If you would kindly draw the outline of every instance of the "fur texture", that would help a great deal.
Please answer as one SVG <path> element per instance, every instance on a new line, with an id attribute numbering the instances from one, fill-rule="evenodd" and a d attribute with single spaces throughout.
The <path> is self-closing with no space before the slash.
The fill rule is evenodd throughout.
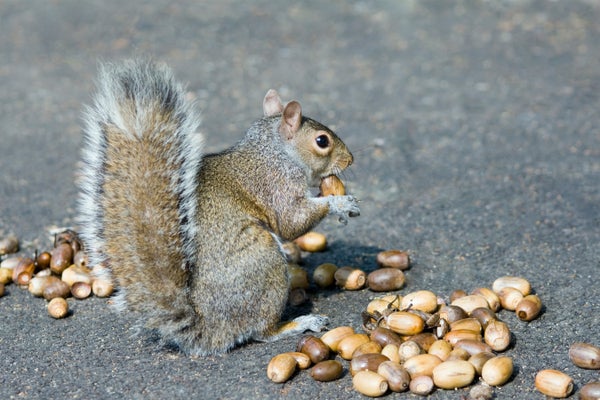
<path id="1" fill-rule="evenodd" d="M 101 68 L 95 102 L 87 109 L 80 205 L 81 234 L 92 265 L 99 265 L 116 282 L 118 290 L 115 302 L 117 308 L 138 313 L 141 326 L 156 331 L 163 342 L 190 354 L 204 355 L 222 352 L 250 339 L 271 340 L 308 329 L 320 329 L 327 321 L 325 317 L 310 315 L 296 320 L 284 330 L 277 328 L 286 303 L 289 284 L 287 262 L 281 248 L 282 241 L 294 239 L 313 227 L 330 212 L 345 216 L 359 214 L 356 200 L 351 196 L 312 197 L 308 188 L 322 177 L 340 172 L 352 163 L 352 156 L 340 139 L 323 125 L 302 116 L 299 103 L 293 102 L 284 107 L 275 91 L 270 91 L 264 102 L 264 117 L 255 122 L 237 145 L 218 154 L 202 156 L 202 136 L 196 132 L 200 119 L 186 98 L 183 87 L 174 80 L 169 69 L 146 61 L 130 61 L 119 65 L 107 64 Z M 326 146 L 316 146 L 314 138 L 320 136 Z"/>

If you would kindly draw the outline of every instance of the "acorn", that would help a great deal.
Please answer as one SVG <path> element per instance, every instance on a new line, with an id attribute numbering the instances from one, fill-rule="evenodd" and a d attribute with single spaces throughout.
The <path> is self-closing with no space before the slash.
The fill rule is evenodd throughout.
<path id="1" fill-rule="evenodd" d="M 525 279 L 521 277 L 509 276 L 505 276 L 499 278 L 494 281 L 492 285 L 492 289 L 495 293 L 499 294 L 502 289 L 506 287 L 510 287 L 518 290 L 525 296 L 531 293 L 531 286 L 529 282 Z"/>
<path id="2" fill-rule="evenodd" d="M 425 375 L 415 377 L 411 378 L 409 385 L 409 389 L 411 393 L 423 396 L 427 396 L 434 390 L 435 386 L 432 377 Z"/>
<path id="3" fill-rule="evenodd" d="M 370 341 L 362 344 L 358 347 L 357 347 L 353 353 L 352 358 L 354 358 L 360 355 L 367 354 L 380 354 L 382 349 L 382 346 L 378 343 L 374 341 Z"/>
<path id="4" fill-rule="evenodd" d="M 498 320 L 494 320 L 489 322 L 484 332 L 484 340 L 492 349 L 492 350 L 500 352 L 503 351 L 509 347 L 511 340 L 511 333 L 509 328 L 507 324 Z"/>
<path id="5" fill-rule="evenodd" d="M 72 265 L 68 267 L 62 272 L 61 276 L 61 280 L 71 286 L 77 282 L 84 282 L 91 285 L 92 281 L 91 271 L 89 269 L 72 264 Z"/>
<path id="6" fill-rule="evenodd" d="M 347 290 L 357 290 L 361 289 L 365 286 L 366 282 L 366 273 L 359 269 L 351 267 L 342 267 L 338 268 L 334 275 L 337 285 Z"/>
<path id="7" fill-rule="evenodd" d="M 460 329 L 458 330 L 452 330 L 445 335 L 444 334 L 444 339 L 454 346 L 457 342 L 465 339 L 477 341 L 482 341 L 482 336 L 480 332 L 464 329 Z"/>
<path id="8" fill-rule="evenodd" d="M 387 250 L 378 253 L 376 257 L 376 261 L 379 266 L 383 268 L 394 268 L 402 270 L 407 270 L 410 266 L 410 258 L 408 252 L 399 250 Z"/>
<path id="9" fill-rule="evenodd" d="M 15 256 L 4 259 L 0 263 L 0 268 L 7 269 L 11 270 L 12 273 L 12 271 L 21 261 L 23 257 Z"/>
<path id="10" fill-rule="evenodd" d="M 480 287 L 473 290 L 470 294 L 480 295 L 484 297 L 487 301 L 490 309 L 495 312 L 499 311 L 501 309 L 501 305 L 500 300 L 498 296 L 495 292 L 488 288 L 484 287 Z"/>
<path id="11" fill-rule="evenodd" d="M 293 241 L 299 246 L 301 250 L 309 252 L 320 252 L 325 250 L 327 246 L 326 236 L 323 234 L 311 231 L 312 232 L 308 232 Z"/>
<path id="12" fill-rule="evenodd" d="M 288 304 L 295 307 L 300 305 L 303 304 L 308 301 L 308 295 L 305 289 L 301 288 L 293 288 L 295 289 L 291 289 L 288 295 Z"/>
<path id="13" fill-rule="evenodd" d="M 412 380 L 417 376 L 426 375 L 431 377 L 433 373 L 433 369 L 437 366 L 442 363 L 441 359 L 434 355 L 430 354 L 420 354 L 406 360 L 403 365 L 405 369 L 409 372 Z"/>
<path id="14" fill-rule="evenodd" d="M 104 278 L 97 278 L 92 281 L 92 290 L 95 296 L 100 297 L 108 297 L 113 293 L 114 287 L 112 283 Z"/>
<path id="15" fill-rule="evenodd" d="M 518 289 L 511 287 L 503 287 L 498 293 L 498 294 L 502 308 L 507 309 L 505 310 L 515 311 L 519 302 L 525 297 Z"/>
<path id="16" fill-rule="evenodd" d="M 313 363 L 317 363 L 326 359 L 329 357 L 329 347 L 320 339 L 312 335 L 305 335 L 299 340 L 296 351 L 301 352 L 308 355 Z"/>
<path id="17" fill-rule="evenodd" d="M 390 390 L 396 392 L 403 392 L 408 390 L 410 379 L 410 375 L 407 370 L 398 363 L 391 361 L 385 361 L 380 363 L 376 372 L 386 380 L 388 384 Z"/>
<path id="18" fill-rule="evenodd" d="M 320 362 L 313 366 L 310 372 L 311 377 L 318 381 L 326 382 L 335 380 L 340 378 L 343 372 L 343 366 L 339 361 L 335 360 L 325 360 Z"/>
<path id="19" fill-rule="evenodd" d="M 505 356 L 498 356 L 490 359 L 483 365 L 481 372 L 482 379 L 489 385 L 494 386 L 500 386 L 506 383 L 512 375 L 513 371 L 513 361 L 511 357 Z"/>
<path id="20" fill-rule="evenodd" d="M 367 396 L 373 397 L 377 397 L 381 396 L 387 392 L 388 388 L 388 384 L 384 378 L 380 375 L 373 371 L 363 370 L 365 371 L 360 371 L 353 376 L 352 380 L 354 389 L 363 394 Z"/>
<path id="21" fill-rule="evenodd" d="M 47 308 L 48 312 L 53 318 L 57 319 L 64 318 L 68 313 L 68 303 L 64 298 L 60 297 L 56 297 L 49 301 Z"/>
<path id="22" fill-rule="evenodd" d="M 486 298 L 480 295 L 474 294 L 476 295 L 469 295 L 461 297 L 451 302 L 451 305 L 457 306 L 463 309 L 466 313 L 470 314 L 473 310 L 480 307 L 484 307 L 489 308 L 489 304 L 486 299 Z"/>
<path id="23" fill-rule="evenodd" d="M 354 334 L 347 336 L 341 340 L 338 344 L 338 353 L 343 359 L 350 360 L 355 350 L 362 344 L 370 341 L 369 337 L 365 334 L 361 333 L 354 333 Z"/>
<path id="24" fill-rule="evenodd" d="M 84 299 L 90 296 L 92 292 L 92 288 L 90 283 L 84 282 L 75 282 L 71 287 L 70 291 L 71 291 L 72 296 L 78 299 Z"/>
<path id="25" fill-rule="evenodd" d="M 422 349 L 416 342 L 408 340 L 403 343 L 399 346 L 398 351 L 399 357 L 401 362 L 404 362 L 409 359 L 415 356 L 423 353 Z"/>
<path id="26" fill-rule="evenodd" d="M 491 347 L 487 344 L 481 341 L 468 339 L 458 341 L 454 345 L 454 349 L 463 349 L 471 356 L 483 352 L 492 352 Z"/>
<path id="27" fill-rule="evenodd" d="M 60 278 L 52 275 L 45 276 L 35 275 L 30 281 L 28 287 L 29 292 L 33 295 L 37 297 L 42 297 L 45 289 L 47 286 L 59 284 L 60 286 Z"/>
<path id="28" fill-rule="evenodd" d="M 481 324 L 477 319 L 473 317 L 468 317 L 470 318 L 466 318 L 450 323 L 450 330 L 457 330 L 464 329 L 473 331 L 477 332 L 481 332 L 482 328 Z"/>
<path id="29" fill-rule="evenodd" d="M 17 237 L 13 235 L 10 235 L 0 240 L 0 256 L 12 253 L 16 253 L 19 249 L 19 241 Z"/>
<path id="30" fill-rule="evenodd" d="M 467 296 L 467 292 L 461 289 L 455 289 L 450 293 L 449 298 L 450 303 L 452 303 L 456 300 L 463 297 Z"/>
<path id="31" fill-rule="evenodd" d="M 424 322 L 422 318 L 412 313 L 404 311 L 397 311 L 391 313 L 385 317 L 385 321 L 389 329 L 402 335 L 409 336 L 417 334 L 423 331 L 424 327 Z"/>
<path id="32" fill-rule="evenodd" d="M 389 291 L 393 291 L 401 289 L 405 282 L 405 278 L 404 274 L 401 270 L 393 268 L 382 268 L 371 272 L 367 277 L 367 284 L 370 290 L 378 292 Z"/>
<path id="33" fill-rule="evenodd" d="M 428 313 L 432 313 L 436 311 L 438 307 L 438 302 L 437 295 L 431 291 L 425 290 L 414 291 L 403 296 L 400 309 L 405 310 L 409 309 L 422 311 Z"/>
<path id="34" fill-rule="evenodd" d="M 490 309 L 486 307 L 479 307 L 471 311 L 471 316 L 477 319 L 481 325 L 484 330 L 486 328 L 490 321 L 497 319 L 495 312 Z"/>
<path id="35" fill-rule="evenodd" d="M 12 282 L 12 276 L 13 270 L 8 268 L 0 267 L 0 283 L 4 284 L 8 284 Z"/>
<path id="36" fill-rule="evenodd" d="M 39 253 L 36 259 L 37 270 L 43 270 L 49 268 L 50 265 L 51 255 L 49 252 L 46 251 Z"/>
<path id="37" fill-rule="evenodd" d="M 291 355 L 295 359 L 297 363 L 297 367 L 300 369 L 305 369 L 309 368 L 312 364 L 310 357 L 306 354 L 301 352 L 287 352 L 285 353 Z"/>
<path id="38" fill-rule="evenodd" d="M 353 328 L 349 326 L 339 326 L 324 333 L 321 337 L 321 341 L 327 345 L 333 352 L 338 352 L 338 345 L 342 339 L 355 333 Z"/>
<path id="39" fill-rule="evenodd" d="M 377 312 L 382 313 L 386 310 L 399 310 L 402 297 L 398 295 L 394 295 L 392 296 L 388 296 L 378 297 L 370 301 L 367 306 L 366 311 L 370 314 Z"/>
<path id="40" fill-rule="evenodd" d="M 518 318 L 524 321 L 531 321 L 537 317 L 541 311 L 542 307 L 542 303 L 540 298 L 536 295 L 531 294 L 524 297 L 516 306 L 515 311 Z"/>
<path id="41" fill-rule="evenodd" d="M 84 251 L 80 250 L 74 254 L 73 259 L 73 263 L 77 266 L 81 268 L 88 268 L 89 266 L 89 257 Z"/>
<path id="42" fill-rule="evenodd" d="M 571 377 L 561 371 L 550 369 L 542 370 L 537 373 L 535 379 L 535 388 L 545 395 L 557 398 L 564 398 L 569 396 L 573 390 L 573 381 Z"/>
<path id="43" fill-rule="evenodd" d="M 371 354 L 364 354 L 353 357 L 350 362 L 350 372 L 353 377 L 357 372 L 365 370 L 376 372 L 380 364 L 385 361 L 390 361 L 387 357 L 381 354 L 369 353 Z"/>
<path id="44" fill-rule="evenodd" d="M 60 274 L 68 267 L 72 264 L 73 258 L 73 249 L 69 243 L 62 243 L 51 250 L 50 269 L 56 274 Z"/>
<path id="45" fill-rule="evenodd" d="M 568 352 L 570 360 L 577 366 L 581 368 L 588 369 L 600 369 L 600 348 L 591 344 L 587 343 L 580 342 L 576 342 L 571 345 Z"/>
<path id="46" fill-rule="evenodd" d="M 400 346 L 403 342 L 403 340 L 399 334 L 395 332 L 390 329 L 381 327 L 377 327 L 370 332 L 370 339 L 375 342 L 379 343 L 381 346 L 385 346 L 389 344 L 394 344 Z"/>
<path id="47" fill-rule="evenodd" d="M 71 292 L 70 291 L 70 287 L 64 282 L 60 280 L 53 280 L 45 286 L 42 293 L 43 297 L 47 300 L 51 300 L 58 297 L 65 298 L 69 296 Z"/>
<path id="48" fill-rule="evenodd" d="M 594 382 L 590 382 L 581 387 L 579 394 L 579 400 L 596 400 L 600 399 L 600 381 L 596 381 Z"/>
<path id="49" fill-rule="evenodd" d="M 428 351 L 429 354 L 435 355 L 443 361 L 445 361 L 453 349 L 451 344 L 443 339 L 440 339 L 433 342 Z"/>
<path id="50" fill-rule="evenodd" d="M 386 356 L 389 360 L 393 362 L 400 363 L 401 361 L 399 353 L 399 346 L 391 343 L 384 346 L 381 351 L 381 354 Z"/>
<path id="51" fill-rule="evenodd" d="M 473 381 L 475 377 L 475 369 L 468 361 L 462 360 L 456 360 L 452 361 L 446 361 L 439 364 L 432 370 L 432 377 L 435 385 L 440 388 L 447 389 L 452 389 L 461 388 L 470 385 Z"/>
<path id="52" fill-rule="evenodd" d="M 335 283 L 335 279 L 334 275 L 338 268 L 335 264 L 329 263 L 325 263 L 316 267 L 313 273 L 313 280 L 318 287 L 325 288 L 331 286 Z"/>
<path id="53" fill-rule="evenodd" d="M 474 367 L 478 375 L 481 375 L 483 367 L 487 361 L 497 356 L 494 353 L 490 352 L 482 352 L 471 356 L 468 360 Z"/>
<path id="54" fill-rule="evenodd" d="M 287 353 L 282 353 L 273 357 L 270 361 L 267 368 L 267 375 L 269 379 L 276 383 L 282 383 L 288 380 L 292 376 L 296 369 L 297 363 L 295 358 L 291 355 Z"/>
<path id="55" fill-rule="evenodd" d="M 333 175 L 329 175 L 321 179 L 320 186 L 320 192 L 321 196 L 325 197 L 330 195 L 339 196 L 345 195 L 346 191 L 343 183 L 337 176 Z"/>
<path id="56" fill-rule="evenodd" d="M 418 344 L 421 349 L 425 352 L 429 350 L 431 345 L 438 339 L 432 332 L 421 332 L 421 333 L 414 335 L 407 339 L 407 341 L 413 341 Z"/>
<path id="57" fill-rule="evenodd" d="M 449 323 L 451 323 L 468 317 L 467 313 L 459 306 L 451 305 L 442 305 L 439 311 L 440 319 L 445 319 Z"/>
<path id="58" fill-rule="evenodd" d="M 448 355 L 448 356 L 445 361 L 455 361 L 459 360 L 466 361 L 469 359 L 470 355 L 467 350 L 466 350 L 462 348 L 454 348 Z"/>
<path id="59" fill-rule="evenodd" d="M 12 273 L 12 280 L 19 285 L 28 285 L 32 277 L 35 270 L 35 264 L 34 260 L 28 257 L 20 258 L 18 264 L 13 268 Z"/>
<path id="60" fill-rule="evenodd" d="M 297 265 L 290 265 L 288 269 L 290 284 L 290 289 L 301 288 L 306 290 L 309 286 L 308 275 L 307 271 L 303 268 Z"/>

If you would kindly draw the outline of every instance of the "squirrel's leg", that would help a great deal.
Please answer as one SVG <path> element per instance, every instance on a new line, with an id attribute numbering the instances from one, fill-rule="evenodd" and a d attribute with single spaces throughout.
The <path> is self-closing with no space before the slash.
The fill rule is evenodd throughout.
<path id="1" fill-rule="evenodd" d="M 313 314 L 302 315 L 290 321 L 281 322 L 274 333 L 268 336 L 258 337 L 254 340 L 268 342 L 275 341 L 286 337 L 298 335 L 308 331 L 319 332 L 325 329 L 329 322 L 329 318 L 323 315 Z"/>

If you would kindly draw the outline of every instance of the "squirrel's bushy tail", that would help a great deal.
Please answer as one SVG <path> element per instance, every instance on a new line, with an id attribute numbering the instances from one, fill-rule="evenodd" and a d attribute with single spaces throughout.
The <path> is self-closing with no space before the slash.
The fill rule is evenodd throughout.
<path id="1" fill-rule="evenodd" d="M 125 63 L 102 65 L 93 105 L 86 110 L 85 119 L 86 124 L 80 202 L 80 231 L 92 265 L 103 265 L 119 286 L 116 306 L 142 311 L 150 316 L 149 327 L 165 326 L 165 329 L 185 329 L 185 325 L 194 323 L 188 319 L 193 315 L 187 297 L 187 272 L 195 260 L 197 174 L 202 156 L 202 136 L 196 132 L 200 120 L 191 103 L 185 99 L 184 88 L 175 81 L 169 68 L 146 61 L 130 61 Z"/>

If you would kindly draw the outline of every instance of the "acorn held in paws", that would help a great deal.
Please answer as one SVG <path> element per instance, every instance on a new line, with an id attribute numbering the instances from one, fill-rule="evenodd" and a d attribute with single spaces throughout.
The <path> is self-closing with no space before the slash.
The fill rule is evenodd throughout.
<path id="1" fill-rule="evenodd" d="M 344 185 L 342 181 L 338 177 L 334 175 L 330 175 L 321 179 L 320 188 L 320 192 L 322 196 L 337 195 L 345 195 L 346 193 Z"/>

